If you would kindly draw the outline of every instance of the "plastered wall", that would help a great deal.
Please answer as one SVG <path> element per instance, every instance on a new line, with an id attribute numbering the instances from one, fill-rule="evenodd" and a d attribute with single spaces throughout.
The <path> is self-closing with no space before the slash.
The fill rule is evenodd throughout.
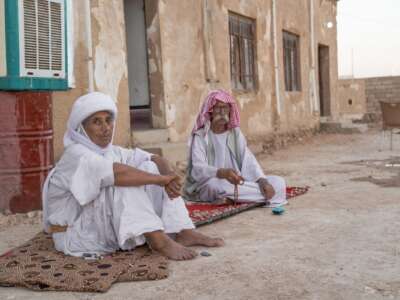
<path id="1" fill-rule="evenodd" d="M 357 115 L 361 116 L 366 113 L 366 104 L 365 83 L 365 79 L 342 79 L 338 81 L 338 86 L 337 97 L 339 104 L 339 113 L 341 116 L 352 115 L 354 116 Z"/>
<path id="2" fill-rule="evenodd" d="M 150 90 L 153 124 L 154 128 L 167 128 L 171 142 L 186 141 L 189 135 L 203 99 L 212 88 L 223 88 L 232 92 L 238 102 L 241 114 L 241 128 L 250 140 L 258 140 L 272 134 L 286 133 L 317 128 L 319 123 L 318 100 L 318 82 L 313 93 L 312 79 L 313 65 L 317 75 L 318 43 L 330 48 L 330 90 L 332 115 L 338 115 L 339 108 L 336 100 L 337 78 L 336 0 L 314 0 L 314 65 L 312 61 L 310 0 L 278 0 L 276 13 L 279 91 L 283 111 L 278 114 L 275 81 L 272 0 L 184 0 L 146 0 L 145 6 Z M 117 144 L 127 145 L 130 141 L 129 113 L 126 58 L 125 29 L 122 0 L 93 0 L 91 9 L 94 83 L 95 90 L 106 92 L 118 100 L 119 115 L 115 140 Z M 245 92 L 231 88 L 228 21 L 229 11 L 254 19 L 256 26 L 256 59 L 257 89 Z M 87 49 L 85 36 L 84 1 L 75 1 L 73 6 L 74 18 L 74 67 L 75 87 L 69 91 L 53 93 L 54 112 L 55 148 L 56 159 L 62 152 L 62 137 L 70 108 L 75 98 L 87 91 L 88 87 Z M 301 92 L 285 92 L 283 66 L 283 29 L 300 35 Z M 333 22 L 333 28 L 326 28 L 326 22 Z"/>
<path id="3" fill-rule="evenodd" d="M 94 90 L 106 93 L 116 99 L 119 112 L 116 127 L 116 131 L 114 139 L 115 143 L 126 146 L 130 143 L 130 134 L 129 111 L 127 80 L 125 30 L 122 0 L 91 0 L 91 21 L 92 25 Z M 73 6 L 73 33 L 74 65 L 73 69 L 75 80 L 75 86 L 68 91 L 64 92 L 53 92 L 53 108 L 54 140 L 55 158 L 58 159 L 62 153 L 63 149 L 62 139 L 71 107 L 76 98 L 88 91 L 89 84 L 88 79 L 87 50 L 85 20 L 85 10 L 84 1 L 74 1 Z"/>
<path id="4" fill-rule="evenodd" d="M 310 1 L 301 1 L 285 0 L 277 1 L 277 36 L 280 94 L 283 107 L 282 112 L 278 116 L 274 76 L 274 44 L 272 32 L 272 1 L 245 1 L 233 0 L 219 1 L 215 0 L 201 1 L 189 0 L 184 2 L 175 0 L 159 2 L 159 10 L 162 56 L 166 126 L 169 130 L 171 141 L 182 141 L 187 138 L 204 97 L 210 89 L 221 87 L 231 91 L 237 99 L 241 112 L 241 127 L 250 139 L 262 137 L 273 132 L 285 132 L 316 127 L 319 122 L 319 116 L 312 107 L 310 75 L 311 66 L 310 23 Z M 228 15 L 230 11 L 253 19 L 256 23 L 256 59 L 257 89 L 249 92 L 232 90 L 230 80 Z M 314 4 L 315 14 L 315 58 L 317 62 L 318 42 L 330 47 L 331 104 L 335 107 L 337 68 L 336 23 L 330 30 L 320 28 L 325 21 L 335 21 L 336 11 L 336 1 L 316 0 Z M 283 29 L 300 35 L 301 84 L 303 88 L 298 92 L 286 92 L 284 85 L 282 35 Z"/>

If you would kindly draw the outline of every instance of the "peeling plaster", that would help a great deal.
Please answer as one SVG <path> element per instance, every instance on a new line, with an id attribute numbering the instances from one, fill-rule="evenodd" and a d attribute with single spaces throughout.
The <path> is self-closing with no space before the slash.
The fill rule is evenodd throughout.
<path id="1" fill-rule="evenodd" d="M 244 106 L 252 101 L 253 99 L 249 97 L 243 96 L 240 96 L 236 97 L 236 99 L 237 100 L 239 104 L 241 109 L 243 109 Z"/>
<path id="2" fill-rule="evenodd" d="M 157 65 L 154 59 L 152 58 L 151 57 L 148 61 L 148 66 L 149 72 L 150 74 L 154 73 L 158 71 Z M 154 98 L 154 95 L 153 96 Z"/>
<path id="3" fill-rule="evenodd" d="M 272 19 L 271 2 L 242 0 L 209 0 L 209 6 L 212 10 L 212 21 L 214 28 L 210 35 L 215 57 L 215 66 L 210 62 L 209 69 L 216 68 L 216 81 L 206 81 L 204 63 L 212 47 L 202 47 L 200 41 L 204 28 L 201 12 L 201 1 L 173 1 L 159 0 L 159 7 L 162 49 L 153 49 L 154 60 L 164 79 L 165 119 L 171 141 L 183 141 L 189 132 L 188 124 L 192 124 L 206 92 L 213 88 L 232 89 L 229 68 L 229 29 L 227 21 L 228 10 L 256 20 L 257 56 L 256 62 L 258 90 L 249 92 L 234 91 L 242 113 L 243 129 L 247 136 L 264 136 L 272 132 L 297 130 L 299 126 L 314 127 L 318 122 L 318 118 L 313 116 L 308 107 L 310 103 L 310 89 L 308 82 L 309 63 L 302 69 L 302 91 L 293 95 L 281 89 L 285 98 L 286 108 L 282 116 L 278 116 L 276 110 L 276 97 L 274 81 Z M 303 1 L 279 0 L 277 33 L 285 29 L 300 35 L 304 43 L 300 52 L 302 61 L 309 62 L 309 29 L 308 7 Z M 326 38 L 321 32 L 325 29 L 317 25 L 317 41 L 331 47 L 332 69 L 335 68 L 336 55 L 334 31 L 326 31 Z M 335 70 L 332 70 L 331 90 L 336 84 Z M 321 18 L 326 17 L 326 12 L 319 10 L 317 16 Z M 283 60 L 279 59 L 279 69 L 283 70 Z M 160 51 L 161 55 L 154 55 L 154 51 Z M 278 56 L 283 57 L 281 50 Z M 283 80 L 282 73 L 279 80 Z M 277 43 L 281 49 L 281 43 Z M 332 102 L 334 96 L 332 91 Z"/>
<path id="4" fill-rule="evenodd" d="M 95 48 L 95 64 L 94 69 L 95 83 L 98 90 L 108 94 L 117 101 L 118 92 L 121 80 L 127 76 L 126 55 L 124 51 L 125 47 L 125 33 L 123 23 L 117 20 L 124 20 L 122 2 L 118 0 L 99 0 L 98 7 L 92 8 L 93 15 L 99 27 L 98 38 L 98 43 Z"/>
<path id="5" fill-rule="evenodd" d="M 265 132 L 267 126 L 266 121 L 265 113 L 260 112 L 254 114 L 250 117 L 248 119 L 248 127 L 251 128 L 252 132 L 256 135 Z"/>
<path id="6" fill-rule="evenodd" d="M 151 36 L 152 34 L 156 34 L 158 30 L 158 26 L 157 17 L 154 17 L 151 22 L 150 26 L 147 27 L 146 32 L 148 36 Z"/>
<path id="7" fill-rule="evenodd" d="M 176 113 L 176 105 L 171 103 L 167 105 L 166 114 L 167 126 L 171 126 L 174 121 L 175 121 Z"/>
<path id="8" fill-rule="evenodd" d="M 222 12 L 226 14 L 227 12 L 228 14 L 228 9 L 223 3 L 221 7 Z"/>
<path id="9" fill-rule="evenodd" d="M 270 43 L 271 43 L 272 39 L 272 29 L 271 31 L 272 25 L 272 15 L 271 10 L 268 10 L 267 14 L 265 17 L 265 31 L 264 38 L 265 42 Z"/>
<path id="10" fill-rule="evenodd" d="M 166 6 L 165 0 L 161 0 L 159 3 L 159 8 L 158 6 L 159 12 L 159 14 L 162 15 L 164 13 Z"/>
<path id="11" fill-rule="evenodd" d="M 264 69 L 262 64 L 260 63 L 257 64 L 257 68 L 256 72 L 257 70 L 258 79 L 261 83 L 264 79 L 263 74 L 264 76 Z"/>

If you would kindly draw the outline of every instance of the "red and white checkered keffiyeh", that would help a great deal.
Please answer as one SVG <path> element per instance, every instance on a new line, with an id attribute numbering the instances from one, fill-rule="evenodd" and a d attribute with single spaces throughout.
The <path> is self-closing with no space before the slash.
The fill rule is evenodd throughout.
<path id="1" fill-rule="evenodd" d="M 195 125 L 193 128 L 192 133 L 193 133 L 205 126 L 206 122 L 210 120 L 211 113 L 213 108 L 217 101 L 221 101 L 230 105 L 230 114 L 229 118 L 228 129 L 231 129 L 240 126 L 240 120 L 239 111 L 235 100 L 232 95 L 221 89 L 217 89 L 219 90 L 214 90 L 210 92 L 205 99 L 200 112 L 197 117 Z"/>

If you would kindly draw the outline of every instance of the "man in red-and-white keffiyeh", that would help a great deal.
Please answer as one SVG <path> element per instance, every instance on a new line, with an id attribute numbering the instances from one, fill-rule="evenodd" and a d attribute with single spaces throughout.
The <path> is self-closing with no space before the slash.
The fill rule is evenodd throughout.
<path id="1" fill-rule="evenodd" d="M 240 129 L 240 119 L 238 107 L 233 97 L 227 92 L 223 90 L 214 90 L 208 94 L 203 104 L 191 134 L 188 170 L 185 186 L 185 195 L 187 199 L 195 201 L 221 203 L 227 199 L 243 202 L 249 201 L 254 202 L 265 202 L 267 206 L 274 207 L 286 204 L 286 187 L 284 179 L 278 176 L 266 176 L 254 156 L 248 148 L 246 141 Z"/>

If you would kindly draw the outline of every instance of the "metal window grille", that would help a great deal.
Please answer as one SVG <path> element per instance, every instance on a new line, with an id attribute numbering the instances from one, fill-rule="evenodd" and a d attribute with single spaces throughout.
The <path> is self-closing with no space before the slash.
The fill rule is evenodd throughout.
<path id="1" fill-rule="evenodd" d="M 290 32 L 284 31 L 283 34 L 283 45 L 284 67 L 285 83 L 285 87 L 287 91 L 301 91 L 300 63 L 299 59 L 300 55 L 299 51 L 300 51 L 299 47 L 300 45 L 299 40 L 299 36 Z"/>
<path id="2" fill-rule="evenodd" d="M 64 21 L 64 0 L 19 0 L 20 11 L 19 16 L 20 40 L 20 70 L 21 76 L 65 78 L 65 45 L 64 30 L 65 26 Z"/>
<path id="3" fill-rule="evenodd" d="M 243 90 L 251 90 L 255 88 L 255 80 L 256 82 L 255 73 L 255 21 L 251 19 L 230 12 L 229 17 L 230 52 L 231 80 L 233 88 Z"/>

